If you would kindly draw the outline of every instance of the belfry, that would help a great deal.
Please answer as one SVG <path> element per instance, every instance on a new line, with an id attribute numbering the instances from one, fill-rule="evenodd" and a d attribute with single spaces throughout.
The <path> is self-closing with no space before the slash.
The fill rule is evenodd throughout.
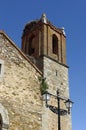
<path id="1" fill-rule="evenodd" d="M 64 31 L 64 29 L 62 28 L 57 28 L 48 21 L 48 19 L 47 19 L 45 14 L 43 14 L 41 18 L 42 19 L 31 21 L 31 22 L 26 24 L 23 32 L 22 39 L 22 50 L 36 65 L 42 72 L 43 70 L 43 57 L 47 57 L 61 64 L 66 65 L 66 37 Z"/>

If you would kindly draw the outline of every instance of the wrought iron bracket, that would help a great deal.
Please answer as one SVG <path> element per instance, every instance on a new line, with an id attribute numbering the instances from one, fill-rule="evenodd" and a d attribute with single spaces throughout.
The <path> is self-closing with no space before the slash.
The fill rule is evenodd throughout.
<path id="1" fill-rule="evenodd" d="M 47 106 L 53 113 L 58 114 L 58 108 L 54 106 L 50 105 Z M 63 109 L 60 109 L 60 115 L 62 116 L 67 115 L 68 111 Z"/>

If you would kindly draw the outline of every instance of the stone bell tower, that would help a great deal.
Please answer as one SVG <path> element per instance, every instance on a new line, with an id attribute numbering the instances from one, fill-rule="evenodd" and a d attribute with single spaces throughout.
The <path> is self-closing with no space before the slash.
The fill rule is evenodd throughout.
<path id="1" fill-rule="evenodd" d="M 69 94 L 68 75 L 68 67 L 66 61 L 66 36 L 64 30 L 64 28 L 60 28 L 56 27 L 47 19 L 45 14 L 43 14 L 41 18 L 37 20 L 32 21 L 26 24 L 22 35 L 22 50 L 27 56 L 37 67 L 43 74 L 43 77 L 46 77 L 46 80 L 49 86 L 48 91 L 54 94 L 56 94 L 56 90 L 59 89 L 61 94 L 66 97 L 69 98 Z M 57 130 L 57 115 L 53 114 L 51 111 L 44 107 L 43 111 L 42 122 L 42 126 L 43 130 Z M 68 115 L 61 118 L 61 130 L 71 130 L 71 117 L 72 116 Z M 54 105 L 56 105 L 55 101 L 52 100 L 50 103 L 53 102 Z M 62 108 L 64 107 L 66 109 L 62 102 L 61 106 Z M 46 125 L 46 129 L 45 127 Z"/>

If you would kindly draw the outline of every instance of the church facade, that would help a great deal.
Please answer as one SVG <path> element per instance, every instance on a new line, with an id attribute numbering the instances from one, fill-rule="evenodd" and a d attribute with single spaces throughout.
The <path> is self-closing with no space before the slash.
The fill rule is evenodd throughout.
<path id="1" fill-rule="evenodd" d="M 65 33 L 63 28 L 58 28 L 51 24 L 47 19 L 45 14 L 43 14 L 41 18 L 39 20 L 35 20 L 30 22 L 25 25 L 22 36 L 22 46 L 21 50 L 19 49 L 7 35 L 4 31 L 0 31 L 0 129 L 3 130 L 57 130 L 58 128 L 58 121 L 57 114 L 53 113 L 50 109 L 45 107 L 45 101 L 43 101 L 42 94 L 40 90 L 40 86 L 41 82 L 39 79 L 41 79 L 46 78 L 46 82 L 48 86 L 48 91 L 53 94 L 56 94 L 57 89 L 61 90 L 60 91 L 60 94 L 69 99 L 68 68 L 66 61 L 66 38 Z M 71 115 L 66 115 L 61 117 L 61 130 L 71 130 Z M 57 106 L 57 102 L 56 99 L 52 99 L 49 103 L 55 105 L 53 106 Z M 66 108 L 63 102 L 61 102 L 61 108 L 67 109 Z"/>

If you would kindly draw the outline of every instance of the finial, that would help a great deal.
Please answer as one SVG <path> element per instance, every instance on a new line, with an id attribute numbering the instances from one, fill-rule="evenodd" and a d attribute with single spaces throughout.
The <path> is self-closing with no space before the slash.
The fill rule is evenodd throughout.
<path id="1" fill-rule="evenodd" d="M 43 13 L 41 19 L 43 23 L 47 23 L 47 20 L 46 15 L 47 14 Z"/>
<path id="2" fill-rule="evenodd" d="M 66 36 L 65 29 L 66 28 L 62 27 L 62 31 L 65 36 Z"/>

